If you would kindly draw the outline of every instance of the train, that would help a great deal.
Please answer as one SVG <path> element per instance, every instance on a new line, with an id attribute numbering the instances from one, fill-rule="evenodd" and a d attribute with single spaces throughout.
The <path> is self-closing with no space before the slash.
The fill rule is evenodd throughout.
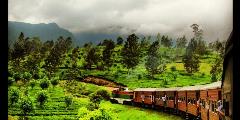
<path id="1" fill-rule="evenodd" d="M 149 108 L 153 108 L 157 110 L 162 110 L 170 112 L 168 113 L 178 114 L 183 116 L 187 119 L 191 119 L 214 120 L 221 120 L 223 115 L 219 115 L 218 108 L 223 104 L 220 104 L 222 99 L 221 90 L 221 81 L 220 81 L 205 85 L 187 86 L 183 87 L 163 88 L 139 88 L 135 89 L 132 91 L 113 91 L 114 95 L 119 94 L 130 95 L 129 99 L 131 99 L 131 104 L 135 106 L 137 106 Z"/>
<path id="2" fill-rule="evenodd" d="M 128 99 L 131 99 L 131 105 L 152 108 L 159 110 L 169 111 L 170 113 L 177 114 L 183 116 L 187 119 L 215 120 L 233 120 L 233 81 L 234 83 L 233 76 L 233 67 L 234 69 L 233 62 L 233 45 L 232 32 L 226 43 L 225 47 L 225 51 L 223 65 L 222 80 L 205 85 L 200 85 L 180 87 L 166 88 L 138 88 L 134 90 L 130 91 L 121 92 L 121 90 L 112 91 L 114 95 L 120 96 L 117 94 L 123 94 L 129 96 Z"/>

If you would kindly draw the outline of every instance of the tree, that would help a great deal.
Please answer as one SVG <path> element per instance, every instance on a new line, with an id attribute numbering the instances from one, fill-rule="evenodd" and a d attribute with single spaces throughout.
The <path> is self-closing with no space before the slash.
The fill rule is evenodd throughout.
<path id="1" fill-rule="evenodd" d="M 39 103 L 40 107 L 43 107 L 44 103 L 47 101 L 48 97 L 45 91 L 40 91 L 37 95 L 37 100 Z"/>
<path id="2" fill-rule="evenodd" d="M 214 63 L 211 68 L 210 75 L 211 73 L 211 78 L 212 82 L 214 82 L 220 80 L 222 75 L 223 68 L 222 64 L 223 66 L 223 58 L 220 56 L 216 58 Z"/>
<path id="3" fill-rule="evenodd" d="M 85 62 L 86 62 L 85 68 L 90 69 L 92 69 L 92 65 L 97 64 L 98 60 L 99 62 L 100 57 L 97 53 L 97 49 L 93 47 L 93 48 L 90 49 L 85 58 Z"/>
<path id="4" fill-rule="evenodd" d="M 206 53 L 206 44 L 204 40 L 203 42 L 203 30 L 199 28 L 199 25 L 197 24 L 192 24 L 191 27 L 193 30 L 194 34 L 194 38 L 196 41 L 196 48 L 194 50 L 197 54 L 202 55 Z"/>
<path id="5" fill-rule="evenodd" d="M 128 36 L 127 40 L 124 45 L 124 46 L 121 51 L 122 60 L 123 64 L 127 67 L 128 71 L 130 69 L 133 69 L 137 64 L 138 66 L 138 64 L 140 60 L 140 47 L 138 41 L 139 38 L 134 34 L 132 34 Z"/>
<path id="6" fill-rule="evenodd" d="M 191 74 L 194 72 L 200 71 L 199 70 L 199 65 L 200 61 L 199 59 L 199 55 L 195 53 L 194 49 L 195 49 L 197 43 L 195 39 L 193 37 L 189 43 L 187 47 L 186 52 L 183 58 L 184 66 L 187 72 Z"/>
<path id="7" fill-rule="evenodd" d="M 162 58 L 159 52 L 159 48 L 160 46 L 158 41 L 155 41 L 155 43 L 154 41 L 148 50 L 147 57 L 146 61 L 145 66 L 151 77 L 152 78 L 154 78 L 154 74 L 161 73 L 164 71 L 165 71 L 166 67 L 166 66 L 163 62 Z"/>
<path id="8" fill-rule="evenodd" d="M 10 89 L 9 94 L 8 92 L 9 97 L 10 105 L 13 105 L 17 103 L 19 99 L 19 90 L 17 89 Z"/>
<path id="9" fill-rule="evenodd" d="M 191 74 L 194 72 L 200 71 L 199 70 L 199 62 L 200 64 L 199 58 L 197 54 L 188 54 L 190 55 L 185 55 L 183 58 L 184 66 L 187 72 Z"/>
<path id="10" fill-rule="evenodd" d="M 61 65 L 62 61 L 62 59 L 64 55 L 71 47 L 72 41 L 70 37 L 69 37 L 66 39 L 62 38 L 64 37 L 59 37 L 54 46 L 51 50 L 50 53 L 45 60 L 45 64 L 44 67 L 47 72 L 48 72 L 48 76 L 50 79 L 57 70 L 58 70 L 58 66 Z"/>
<path id="11" fill-rule="evenodd" d="M 72 58 L 71 56 L 72 60 L 72 68 L 73 68 L 77 67 L 77 63 L 79 56 L 79 48 L 77 47 L 78 48 L 74 48 L 72 51 Z"/>
<path id="12" fill-rule="evenodd" d="M 28 112 L 29 113 L 34 110 L 33 104 L 31 100 L 29 98 L 25 98 L 21 100 L 21 103 L 20 108 L 23 113 L 24 117 L 25 120 Z"/>
<path id="13" fill-rule="evenodd" d="M 186 39 L 185 35 L 182 37 L 178 38 L 176 42 L 177 42 L 177 48 L 185 48 L 187 43 L 187 39 Z"/>
<path id="14" fill-rule="evenodd" d="M 117 39 L 117 45 L 122 45 L 124 40 L 123 39 L 120 35 Z"/>
<path id="15" fill-rule="evenodd" d="M 22 61 L 27 54 L 27 51 L 26 44 L 29 40 L 28 36 L 27 38 L 25 38 L 23 33 L 21 32 L 17 40 L 14 44 L 13 46 L 13 50 L 11 52 L 11 58 L 14 62 L 13 61 L 15 68 L 14 66 L 15 71 L 20 71 L 21 73 L 22 69 L 21 64 L 20 65 L 21 59 Z"/>
<path id="16" fill-rule="evenodd" d="M 104 44 L 105 46 L 105 47 L 102 53 L 103 57 L 102 58 L 104 65 L 104 66 L 108 68 L 111 67 L 114 61 L 113 60 L 111 57 L 112 53 L 113 53 L 113 49 L 115 48 L 114 42 L 111 40 L 107 40 L 107 42 L 106 40 Z"/>
<path id="17" fill-rule="evenodd" d="M 168 36 L 164 36 L 163 34 L 161 41 L 162 44 L 166 47 L 171 47 L 172 45 L 172 39 L 168 38 Z"/>
<path id="18" fill-rule="evenodd" d="M 140 47 L 142 52 L 141 51 L 141 56 L 145 56 L 146 55 L 146 51 L 147 51 L 150 45 L 151 36 L 147 36 L 149 37 L 143 37 L 140 43 Z"/>

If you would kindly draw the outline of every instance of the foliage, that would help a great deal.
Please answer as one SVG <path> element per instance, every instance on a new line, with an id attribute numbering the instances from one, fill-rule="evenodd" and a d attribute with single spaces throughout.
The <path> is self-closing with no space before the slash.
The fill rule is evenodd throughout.
<path id="1" fill-rule="evenodd" d="M 220 57 L 218 57 L 217 59 L 216 57 L 215 64 L 212 65 L 210 73 L 211 74 L 211 78 L 212 82 L 214 82 L 221 79 L 222 75 L 221 77 L 223 69 L 223 64 L 222 66 L 223 62 L 223 59 Z"/>
<path id="2" fill-rule="evenodd" d="M 123 63 L 127 68 L 128 69 L 132 69 L 138 65 L 140 60 L 140 47 L 138 41 L 139 38 L 134 34 L 130 34 L 132 35 L 129 35 L 126 42 L 125 43 L 123 48 L 122 49 L 121 53 L 122 57 L 122 61 Z"/>
<path id="3" fill-rule="evenodd" d="M 50 78 L 58 69 L 58 67 L 62 62 L 63 55 L 71 48 L 72 41 L 70 37 L 69 37 L 65 39 L 63 37 L 59 37 L 59 38 L 56 42 L 52 49 L 51 49 L 50 53 L 45 60 L 45 64 L 44 67 L 47 72 L 48 70 L 48 77 Z"/>
<path id="4" fill-rule="evenodd" d="M 199 70 L 200 65 L 199 67 L 200 60 L 199 62 L 199 56 L 196 54 L 187 54 L 189 55 L 185 55 L 183 58 L 184 66 L 187 72 L 191 74 L 194 72 L 200 71 Z"/>
<path id="5" fill-rule="evenodd" d="M 121 36 L 118 36 L 117 41 L 117 45 L 122 45 L 124 40 L 123 39 Z"/>
<path id="6" fill-rule="evenodd" d="M 48 88 L 50 83 L 49 84 L 49 80 L 47 80 L 46 78 L 42 80 L 40 84 L 40 86 L 43 90 L 44 89 Z"/>
<path id="7" fill-rule="evenodd" d="M 40 91 L 39 93 L 38 91 L 37 98 L 37 102 L 39 103 L 40 107 L 43 107 L 44 103 L 47 101 L 48 97 L 47 93 L 44 91 Z"/>
<path id="8" fill-rule="evenodd" d="M 13 105 L 17 103 L 19 99 L 20 95 L 19 94 L 19 90 L 14 88 L 12 88 L 8 91 L 8 93 L 9 91 L 8 96 L 10 103 L 10 105 Z"/>
<path id="9" fill-rule="evenodd" d="M 27 81 L 28 81 L 32 78 L 32 74 L 31 74 L 28 72 L 24 72 L 23 75 L 24 80 Z"/>
<path id="10" fill-rule="evenodd" d="M 65 96 L 65 101 L 66 107 L 68 107 L 72 104 L 73 100 L 72 101 L 72 96 Z"/>
<path id="11" fill-rule="evenodd" d="M 198 53 L 197 55 L 194 50 L 196 46 L 196 41 L 195 39 L 191 39 L 190 43 L 189 43 L 187 48 L 186 51 L 186 52 L 182 60 L 184 62 L 184 66 L 187 72 L 191 74 L 191 73 L 199 71 L 199 64 L 200 62 Z"/>
<path id="12" fill-rule="evenodd" d="M 199 25 L 197 24 L 192 24 L 191 27 L 193 30 L 194 34 L 194 38 L 192 38 L 196 40 L 196 45 L 194 49 L 192 50 L 195 52 L 200 55 L 202 55 L 206 53 L 206 44 L 204 40 L 203 42 L 203 30 L 199 28 Z"/>
<path id="13" fill-rule="evenodd" d="M 15 79 L 11 77 L 8 77 L 8 86 L 10 86 L 14 83 Z"/>
<path id="14" fill-rule="evenodd" d="M 95 64 L 96 65 L 99 60 L 100 57 L 98 53 L 97 55 L 97 49 L 93 47 L 94 48 L 91 48 L 87 54 L 87 56 L 85 58 L 86 63 L 85 68 L 90 69 L 93 67 L 91 66 Z"/>
<path id="15" fill-rule="evenodd" d="M 156 41 L 155 42 L 154 41 L 148 50 L 147 57 L 145 65 L 146 69 L 149 73 L 151 76 L 152 79 L 154 76 L 154 74 L 160 73 L 160 74 L 165 71 L 166 66 L 163 61 L 162 57 L 159 53 L 158 50 L 159 52 L 159 43 L 160 42 Z"/>
<path id="16" fill-rule="evenodd" d="M 79 119 L 80 120 L 116 120 L 117 118 L 117 117 L 113 111 L 115 109 L 110 105 L 112 104 L 101 104 L 99 108 L 100 109 L 96 109 L 92 111 L 90 111 L 86 108 L 84 107 L 80 108 L 78 113 Z"/>
<path id="17" fill-rule="evenodd" d="M 30 83 L 29 83 L 32 89 L 36 86 L 36 81 L 35 80 L 31 80 Z"/>
<path id="18" fill-rule="evenodd" d="M 110 96 L 111 96 L 109 92 L 110 91 L 108 91 L 104 89 L 100 89 L 96 91 L 96 95 L 100 95 L 102 98 L 102 99 L 106 100 L 110 100 Z"/>
<path id="19" fill-rule="evenodd" d="M 171 66 L 171 68 L 170 68 L 172 72 L 175 71 L 176 71 L 176 66 Z"/>
<path id="20" fill-rule="evenodd" d="M 56 77 L 51 80 L 51 84 L 55 87 L 59 82 L 59 77 Z"/>
<path id="21" fill-rule="evenodd" d="M 187 38 L 186 40 L 185 34 L 184 36 L 177 39 L 176 44 L 178 45 L 175 45 L 179 48 L 185 48 L 187 43 Z"/>
<path id="22" fill-rule="evenodd" d="M 21 101 L 21 103 L 20 108 L 26 118 L 27 113 L 29 113 L 34 110 L 34 107 L 32 102 L 31 99 L 27 98 L 23 98 Z"/>
<path id="23" fill-rule="evenodd" d="M 142 52 L 140 53 L 144 55 L 141 56 L 144 56 L 145 51 L 147 51 L 150 45 L 151 36 L 146 36 L 148 37 L 143 37 L 140 43 L 140 47 Z"/>
<path id="24" fill-rule="evenodd" d="M 103 44 L 105 45 L 105 48 L 102 53 L 103 56 L 102 59 L 104 63 L 104 66 L 109 68 L 110 67 L 111 67 L 114 61 L 113 60 L 111 57 L 111 56 L 113 52 L 113 50 L 115 46 L 113 41 L 111 40 L 105 40 Z"/>
<path id="25" fill-rule="evenodd" d="M 16 82 L 22 78 L 22 74 L 18 72 L 16 72 L 13 74 L 13 78 L 14 78 Z"/>
<path id="26" fill-rule="evenodd" d="M 166 47 L 171 47 L 172 45 L 172 39 L 170 38 L 168 38 L 168 36 L 163 35 L 161 39 L 162 46 L 163 45 Z"/>

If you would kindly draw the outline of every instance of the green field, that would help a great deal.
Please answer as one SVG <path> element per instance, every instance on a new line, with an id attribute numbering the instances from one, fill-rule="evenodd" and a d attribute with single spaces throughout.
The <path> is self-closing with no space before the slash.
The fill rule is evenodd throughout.
<path id="1" fill-rule="evenodd" d="M 16 83 L 8 89 L 10 89 L 15 88 L 20 90 L 20 96 L 22 97 L 26 97 L 25 93 L 23 91 L 29 90 L 28 91 L 28 97 L 33 101 L 34 109 L 33 111 L 27 114 L 27 117 L 31 120 L 44 120 L 48 119 L 55 120 L 61 120 L 80 119 L 78 113 L 79 113 L 79 109 L 82 108 L 86 107 L 89 103 L 91 103 L 88 97 L 88 96 L 83 95 L 80 97 L 76 97 L 77 95 L 73 97 L 73 103 L 68 107 L 67 108 L 64 101 L 64 97 L 69 94 L 72 94 L 73 92 L 70 93 L 61 85 L 66 84 L 65 81 L 61 81 L 56 87 L 50 86 L 46 91 L 49 97 L 43 108 L 40 108 L 36 100 L 36 96 L 39 91 L 41 91 L 41 86 L 40 88 L 38 83 L 33 89 L 29 85 L 25 85 L 21 87 Z M 115 118 L 121 120 L 176 120 L 181 120 L 181 118 L 179 117 L 163 113 L 152 110 L 148 110 L 146 109 L 123 105 L 109 103 L 111 102 L 102 101 L 99 106 L 106 106 L 111 109 L 111 112 L 115 113 Z M 14 120 L 20 119 L 22 115 L 23 115 L 20 108 L 19 107 L 19 102 L 13 106 L 9 106 L 8 115 L 9 113 L 9 119 Z M 91 87 L 92 92 L 97 91 L 95 90 L 103 88 L 95 85 L 82 83 L 80 82 L 75 83 L 81 86 L 85 86 L 86 88 Z M 87 91 L 89 90 L 84 89 Z"/>

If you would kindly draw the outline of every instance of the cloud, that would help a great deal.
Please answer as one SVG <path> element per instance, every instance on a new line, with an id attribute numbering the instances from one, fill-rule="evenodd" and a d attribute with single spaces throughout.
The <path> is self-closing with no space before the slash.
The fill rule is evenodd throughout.
<path id="1" fill-rule="evenodd" d="M 9 20 L 14 21 L 19 21 L 33 23 L 44 23 L 55 22 L 60 26 L 69 30 L 74 33 L 92 32 L 95 33 L 110 33 L 129 34 L 130 32 L 134 32 L 138 34 L 151 35 L 159 33 L 166 34 L 176 37 L 184 35 L 191 37 L 192 33 L 190 26 L 191 24 L 196 23 L 200 25 L 204 31 L 204 36 L 206 40 L 212 41 L 218 38 L 222 39 L 226 39 L 229 35 L 232 29 L 232 0 L 118 0 L 120 1 L 112 0 L 60 0 L 9 0 Z"/>

